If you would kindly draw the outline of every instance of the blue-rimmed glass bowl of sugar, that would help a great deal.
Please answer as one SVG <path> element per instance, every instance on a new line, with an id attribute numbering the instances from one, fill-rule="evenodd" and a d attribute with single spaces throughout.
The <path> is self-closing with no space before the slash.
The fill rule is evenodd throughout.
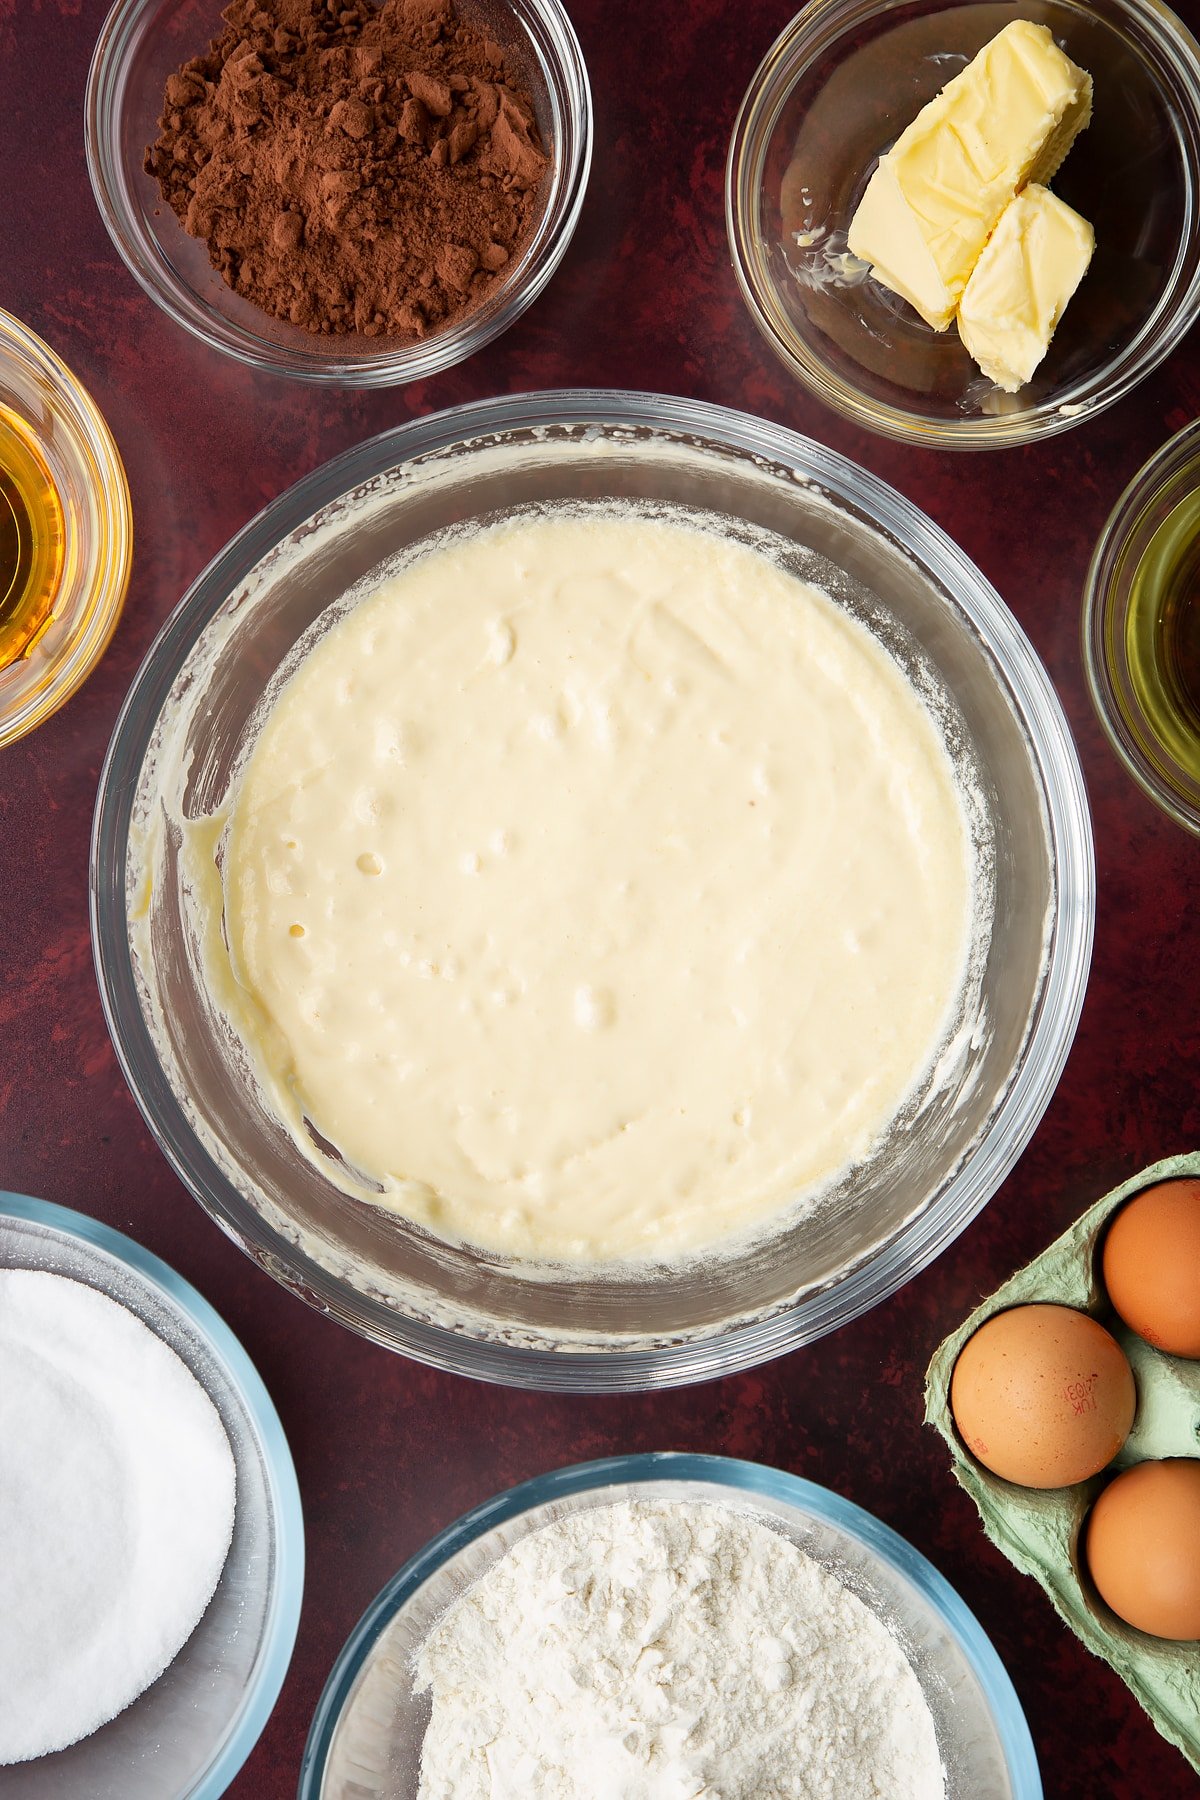
<path id="1" fill-rule="evenodd" d="M 177 1355 L 217 1410 L 235 1460 L 236 1499 L 232 1542 L 214 1595 L 195 1630 L 159 1679 L 107 1724 L 64 1750 L 3 1768 L 0 1783 L 6 1800 L 219 1800 L 240 1769 L 263 1730 L 283 1683 L 297 1632 L 304 1573 L 303 1525 L 297 1481 L 284 1433 L 266 1389 L 244 1350 L 212 1307 L 167 1265 L 128 1238 L 86 1215 L 27 1196 L 0 1192 L 0 1270 L 38 1270 L 84 1284 L 128 1310 Z"/>

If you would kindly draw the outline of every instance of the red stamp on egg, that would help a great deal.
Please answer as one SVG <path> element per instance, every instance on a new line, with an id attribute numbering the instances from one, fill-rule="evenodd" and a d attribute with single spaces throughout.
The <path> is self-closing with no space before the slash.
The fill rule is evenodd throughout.
<path id="1" fill-rule="evenodd" d="M 1094 1392 L 1098 1378 L 1098 1373 L 1092 1373 L 1086 1376 L 1078 1376 L 1064 1385 L 1063 1393 L 1076 1417 L 1098 1410 Z"/>

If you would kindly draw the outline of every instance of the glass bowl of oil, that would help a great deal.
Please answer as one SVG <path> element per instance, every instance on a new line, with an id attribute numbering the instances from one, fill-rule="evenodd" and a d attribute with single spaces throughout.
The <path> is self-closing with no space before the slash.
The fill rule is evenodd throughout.
<path id="1" fill-rule="evenodd" d="M 0 747 L 27 733 L 61 706 L 94 667 L 113 633 L 128 585 L 132 544 L 130 501 L 123 466 L 108 427 L 91 398 L 49 347 L 17 319 L 0 310 Z"/>
<path id="2" fill-rule="evenodd" d="M 1146 793 L 1179 822 L 1200 836 L 1200 423 L 1199 419 L 1183 429 L 1149 460 L 1122 494 L 1096 546 L 1085 585 L 1082 631 L 1084 656 L 1092 697 L 1101 721 L 1120 759 Z"/>

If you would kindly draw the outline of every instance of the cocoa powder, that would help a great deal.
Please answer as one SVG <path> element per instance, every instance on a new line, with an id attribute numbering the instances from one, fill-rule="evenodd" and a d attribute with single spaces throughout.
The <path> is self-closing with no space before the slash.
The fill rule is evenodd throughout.
<path id="1" fill-rule="evenodd" d="M 232 0 L 221 35 L 168 79 L 159 135 L 143 164 L 190 234 L 205 241 L 212 263 L 232 288 L 268 313 L 315 333 L 424 336 L 478 306 L 498 282 L 532 226 L 547 160 L 538 138 L 532 103 L 505 51 L 484 31 L 457 16 L 448 0 L 306 0 Z"/>

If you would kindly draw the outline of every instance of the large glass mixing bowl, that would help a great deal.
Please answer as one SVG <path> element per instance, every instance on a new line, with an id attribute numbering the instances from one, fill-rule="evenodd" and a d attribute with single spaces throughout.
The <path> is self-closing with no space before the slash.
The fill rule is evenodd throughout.
<path id="1" fill-rule="evenodd" d="M 556 392 L 487 401 L 408 424 L 340 456 L 272 504 L 219 554 L 165 626 L 128 694 L 101 779 L 92 858 L 93 933 L 100 987 L 118 1056 L 149 1125 L 182 1180 L 223 1229 L 269 1272 L 312 1304 L 379 1342 L 441 1367 L 503 1382 L 576 1390 L 628 1389 L 701 1380 L 778 1355 L 861 1314 L 934 1258 L 984 1205 L 1028 1141 L 1055 1087 L 1079 1016 L 1091 948 L 1095 876 L 1084 786 L 1067 726 L 1042 666 L 996 593 L 948 538 L 899 495 L 826 448 L 751 417 L 688 401 L 606 392 Z M 969 774 L 996 891 L 973 983 L 945 1055 L 895 1129 L 817 1209 L 725 1255 L 627 1272 L 552 1273 L 436 1239 L 387 1210 L 348 1195 L 258 1102 L 241 1047 L 206 988 L 198 940 L 221 921 L 197 916 L 173 820 L 218 810 L 262 714 L 261 697 L 300 637 L 337 597 L 399 551 L 443 529 L 533 503 L 597 501 L 673 502 L 773 536 L 786 563 L 826 585 L 882 638 L 933 702 L 956 760 Z"/>

